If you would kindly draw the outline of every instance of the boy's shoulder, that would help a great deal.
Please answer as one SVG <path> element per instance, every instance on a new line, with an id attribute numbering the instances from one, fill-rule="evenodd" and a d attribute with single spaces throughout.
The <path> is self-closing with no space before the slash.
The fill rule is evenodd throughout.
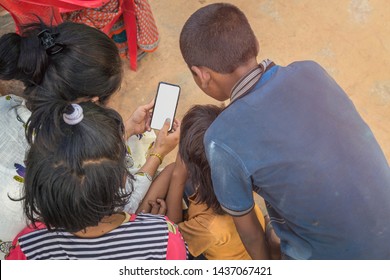
<path id="1" fill-rule="evenodd" d="M 287 71 L 291 70 L 295 71 L 311 73 L 309 74 L 314 75 L 316 74 L 322 76 L 326 73 L 326 69 L 321 65 L 315 61 L 309 60 L 305 60 L 301 61 L 297 61 L 293 62 L 285 67 Z"/>

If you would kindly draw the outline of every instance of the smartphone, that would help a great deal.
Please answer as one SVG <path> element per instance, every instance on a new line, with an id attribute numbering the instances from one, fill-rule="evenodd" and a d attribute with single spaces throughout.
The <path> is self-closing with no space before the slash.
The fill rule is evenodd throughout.
<path id="1" fill-rule="evenodd" d="M 180 86 L 164 82 L 160 82 L 158 86 L 151 121 L 151 128 L 159 130 L 163 127 L 165 121 L 168 117 L 171 121 L 169 131 L 172 129 L 174 119 L 179 98 L 180 92 Z"/>

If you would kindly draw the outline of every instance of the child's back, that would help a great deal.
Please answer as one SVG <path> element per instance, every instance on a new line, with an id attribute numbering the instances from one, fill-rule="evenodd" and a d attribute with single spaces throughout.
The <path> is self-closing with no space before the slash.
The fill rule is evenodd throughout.
<path id="1" fill-rule="evenodd" d="M 124 219 L 121 225 L 114 229 L 100 236 L 92 238 L 84 238 L 63 230 L 50 231 L 42 224 L 37 224 L 38 228 L 27 228 L 18 235 L 13 244 L 17 248 L 12 250 L 7 259 L 27 259 L 31 260 L 48 259 L 101 259 L 108 260 L 131 259 L 155 259 L 159 260 L 172 259 L 186 259 L 186 251 L 185 246 L 173 246 L 182 243 L 182 239 L 175 226 L 163 216 L 147 214 L 133 215 L 123 213 Z"/>
<path id="2" fill-rule="evenodd" d="M 234 224 L 233 218 L 226 214 L 217 214 L 204 203 L 196 204 L 196 194 L 189 198 L 188 216 L 186 220 L 179 224 L 179 228 L 188 245 L 189 250 L 192 255 L 196 257 L 203 254 L 206 259 L 213 260 L 231 260 L 235 259 L 250 260 L 251 258 L 247 252 L 239 236 Z M 255 211 L 260 222 L 264 229 L 265 228 L 264 217 L 259 207 L 255 204 Z"/>

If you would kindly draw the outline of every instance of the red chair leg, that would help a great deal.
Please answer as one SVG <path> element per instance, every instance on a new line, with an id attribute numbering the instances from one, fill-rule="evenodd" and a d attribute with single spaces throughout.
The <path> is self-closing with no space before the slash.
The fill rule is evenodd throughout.
<path id="1" fill-rule="evenodd" d="M 137 67 L 137 27 L 136 22 L 135 7 L 134 0 L 123 0 L 122 7 L 123 12 L 123 16 L 126 32 L 128 47 L 128 51 L 130 64 L 130 68 L 135 71 L 136 71 Z"/>

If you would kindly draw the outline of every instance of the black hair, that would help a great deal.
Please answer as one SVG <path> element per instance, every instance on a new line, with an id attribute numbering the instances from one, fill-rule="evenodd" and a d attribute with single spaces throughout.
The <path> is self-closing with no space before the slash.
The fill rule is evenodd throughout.
<path id="1" fill-rule="evenodd" d="M 60 228 L 70 232 L 76 232 L 98 224 L 104 216 L 110 215 L 121 209 L 128 201 L 130 193 L 125 193 L 125 185 L 127 178 L 133 178 L 127 170 L 126 159 L 126 148 L 124 140 L 124 128 L 121 116 L 115 111 L 90 102 L 80 103 L 84 117 L 78 124 L 70 125 L 64 122 L 63 113 L 69 114 L 75 109 L 65 101 L 53 100 L 41 104 L 32 114 L 32 118 L 36 117 L 40 119 L 39 126 L 35 127 L 32 145 L 27 155 L 23 202 L 25 215 L 32 222 L 41 221 L 51 230 Z"/>
<path id="2" fill-rule="evenodd" d="M 24 73 L 20 71 L 17 71 L 18 59 L 20 51 L 21 37 L 15 33 L 10 33 L 3 35 L 0 39 L 0 79 L 5 80 L 10 80 L 15 79 L 25 81 L 23 80 L 27 80 L 27 76 L 22 74 Z"/>
<path id="3" fill-rule="evenodd" d="M 30 109 L 34 110 L 35 96 L 40 94 L 42 89 L 65 100 L 70 102 L 82 97 L 99 97 L 100 102 L 105 103 L 112 94 L 119 89 L 122 78 L 122 63 L 115 43 L 105 34 L 99 30 L 83 24 L 68 22 L 61 23 L 57 26 L 48 26 L 41 22 L 27 25 L 21 27 L 21 35 L 14 33 L 5 34 L 0 39 L 0 79 L 7 80 L 16 79 L 22 81 L 26 86 L 24 94 L 27 99 L 27 104 Z M 55 37 L 55 42 L 64 46 L 62 50 L 55 54 L 48 54 L 37 35 L 43 30 L 47 30 Z"/>
<path id="4" fill-rule="evenodd" d="M 218 201 L 213 190 L 210 167 L 206 158 L 203 140 L 206 131 L 223 109 L 214 105 L 195 105 L 187 112 L 183 118 L 180 131 L 179 153 L 188 170 L 189 180 L 193 186 L 197 188 L 197 196 L 196 203 L 204 203 L 216 213 L 220 215 L 225 214 Z"/>
<path id="5" fill-rule="evenodd" d="M 248 62 L 248 60 L 257 56 L 258 52 L 258 45 L 257 40 L 243 12 L 233 5 L 225 3 L 216 3 L 201 8 L 191 15 L 184 25 L 180 35 L 180 47 L 182 55 L 189 68 L 193 66 L 204 66 L 209 68 L 214 71 L 225 74 L 231 73 L 238 67 Z"/>

